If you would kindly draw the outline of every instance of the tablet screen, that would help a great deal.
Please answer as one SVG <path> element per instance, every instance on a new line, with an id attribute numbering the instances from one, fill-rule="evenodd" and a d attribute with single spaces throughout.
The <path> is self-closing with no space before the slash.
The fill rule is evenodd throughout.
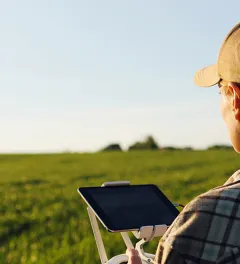
<path id="1" fill-rule="evenodd" d="M 143 226 L 165 224 L 169 226 L 179 213 L 179 212 L 159 189 L 154 185 L 132 185 L 128 186 L 100 187 L 79 188 L 79 192 L 94 211 L 107 228 L 112 231 L 131 230 L 136 230 Z"/>

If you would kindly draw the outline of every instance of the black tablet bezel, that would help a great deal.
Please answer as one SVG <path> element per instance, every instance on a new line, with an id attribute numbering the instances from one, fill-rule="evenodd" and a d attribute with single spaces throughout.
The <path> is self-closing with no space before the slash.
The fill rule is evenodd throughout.
<path id="1" fill-rule="evenodd" d="M 173 215 L 178 216 L 179 212 L 176 208 L 160 190 L 156 185 L 152 184 L 146 184 L 144 185 L 138 185 L 118 186 L 98 187 L 82 187 L 78 188 L 78 191 L 84 200 L 92 209 L 95 213 L 98 218 L 107 229 L 108 231 L 113 232 L 118 232 L 130 230 L 137 230 L 141 227 L 134 227 L 126 229 L 118 229 L 107 216 L 102 209 L 98 206 L 97 202 L 93 199 L 90 193 L 91 189 L 99 189 L 112 188 L 116 189 L 121 188 L 135 188 L 147 186 L 150 186 L 154 191 L 160 198 L 168 207 L 170 211 L 172 211 Z"/>

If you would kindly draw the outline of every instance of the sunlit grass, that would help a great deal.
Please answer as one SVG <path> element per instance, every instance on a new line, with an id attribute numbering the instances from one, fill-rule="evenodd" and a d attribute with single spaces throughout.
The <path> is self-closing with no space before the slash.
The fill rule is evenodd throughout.
<path id="1" fill-rule="evenodd" d="M 0 213 L 0 263 L 45 263 L 78 263 L 87 264 L 100 262 L 85 206 L 77 192 L 77 188 L 81 186 L 97 186 L 106 181 L 123 180 L 130 180 L 132 184 L 154 183 L 168 196 L 171 201 L 185 204 L 199 194 L 224 183 L 240 166 L 239 157 L 233 150 L 221 151 L 188 151 L 144 152 L 80 154 L 30 155 L 0 155 L 0 196 L 1 200 Z M 117 253 L 122 253 L 126 250 L 119 234 L 111 234 L 102 229 L 105 244 L 110 257 Z M 155 252 L 157 240 L 148 246 L 148 250 Z"/>

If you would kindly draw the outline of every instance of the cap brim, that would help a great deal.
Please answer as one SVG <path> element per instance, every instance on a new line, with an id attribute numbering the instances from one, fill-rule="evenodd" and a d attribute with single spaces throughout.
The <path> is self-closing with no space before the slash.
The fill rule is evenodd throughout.
<path id="1" fill-rule="evenodd" d="M 200 70 L 196 73 L 194 78 L 194 82 L 197 86 L 204 87 L 210 87 L 216 85 L 220 80 L 221 79 L 219 75 L 218 74 L 218 69 L 217 64 L 213 64 L 215 65 L 208 66 Z"/>

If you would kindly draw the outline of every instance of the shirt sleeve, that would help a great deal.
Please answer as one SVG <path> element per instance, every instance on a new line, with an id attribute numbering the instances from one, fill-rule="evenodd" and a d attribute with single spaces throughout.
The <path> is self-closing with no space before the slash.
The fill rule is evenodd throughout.
<path id="1" fill-rule="evenodd" d="M 155 259 L 155 264 L 181 264 L 200 263 L 202 254 L 211 223 L 212 217 L 213 217 L 212 212 L 214 212 L 215 206 L 215 200 L 209 199 L 203 199 L 199 197 L 189 203 L 178 216 L 161 239 L 158 246 Z"/>
<path id="2" fill-rule="evenodd" d="M 160 241 L 158 245 L 158 247 L 156 255 L 154 262 L 156 264 L 186 264 L 185 260 L 181 257 L 176 250 L 174 250 L 172 246 L 165 241 L 165 242 Z"/>
<path id="3" fill-rule="evenodd" d="M 239 207 L 238 200 L 240 196 L 239 190 L 240 174 L 240 170 L 235 173 L 230 178 L 224 185 L 210 190 L 196 197 L 185 207 L 165 233 L 159 243 L 155 258 L 155 264 L 182 264 L 205 263 L 237 263 L 240 258 L 239 243 L 237 230 L 239 225 L 239 217 L 236 217 L 237 211 Z"/>

